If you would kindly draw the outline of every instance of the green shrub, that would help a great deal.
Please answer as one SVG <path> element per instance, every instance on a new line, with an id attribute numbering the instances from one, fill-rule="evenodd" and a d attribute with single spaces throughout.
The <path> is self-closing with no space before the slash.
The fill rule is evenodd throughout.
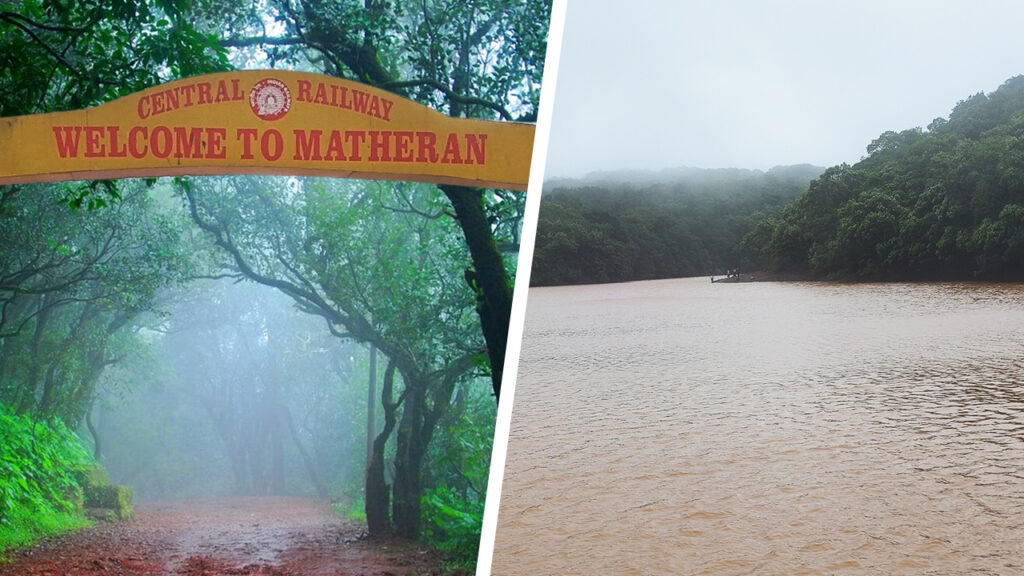
<path id="1" fill-rule="evenodd" d="M 446 554 L 456 567 L 472 568 L 476 562 L 480 539 L 484 504 L 482 500 L 464 499 L 457 491 L 442 487 L 427 491 L 422 501 L 424 515 L 428 519 L 424 533 L 427 541 Z"/>
<path id="2" fill-rule="evenodd" d="M 86 485 L 85 490 L 85 507 L 112 510 L 114 517 L 118 520 L 128 519 L 132 517 L 132 508 L 133 490 L 125 485 Z"/>
<path id="3" fill-rule="evenodd" d="M 0 406 L 0 551 L 25 544 L 41 536 L 76 528 L 86 523 L 81 515 L 82 493 L 77 477 L 83 470 L 95 465 L 75 434 L 59 421 L 37 421 L 26 415 L 14 415 L 7 407 Z"/>

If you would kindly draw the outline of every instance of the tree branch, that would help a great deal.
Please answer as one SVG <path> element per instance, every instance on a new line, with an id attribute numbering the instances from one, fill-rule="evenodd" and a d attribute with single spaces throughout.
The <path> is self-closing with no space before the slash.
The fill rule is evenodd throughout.
<path id="1" fill-rule="evenodd" d="M 377 85 L 380 88 L 390 90 L 400 90 L 405 88 L 426 86 L 443 93 L 451 101 L 464 105 L 475 105 L 484 107 L 492 110 L 496 112 L 505 120 L 513 121 L 513 116 L 501 105 L 484 99 L 462 95 L 457 93 L 447 86 L 433 79 L 424 78 L 414 80 L 385 82 Z"/>
<path id="2" fill-rule="evenodd" d="M 220 40 L 219 45 L 223 47 L 247 47 L 267 45 L 278 46 L 287 46 L 307 44 L 306 40 L 300 37 L 279 37 L 257 36 L 259 37 L 239 38 L 229 38 Z"/>

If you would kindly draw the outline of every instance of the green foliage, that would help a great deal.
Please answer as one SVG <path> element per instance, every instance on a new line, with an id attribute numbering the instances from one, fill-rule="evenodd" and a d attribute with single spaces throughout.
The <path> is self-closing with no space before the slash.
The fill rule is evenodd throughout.
<path id="1" fill-rule="evenodd" d="M 130 1 L 83 0 L 74 2 L 25 1 L 6 4 L 0 12 L 0 77 L 17 78 L 17 82 L 0 82 L 0 117 L 88 107 L 171 79 L 227 68 L 226 49 L 219 46 L 214 37 L 197 29 L 198 15 L 209 2 L 186 0 L 172 2 L 164 0 Z"/>
<path id="2" fill-rule="evenodd" d="M 431 543 L 447 554 L 449 560 L 459 567 L 474 566 L 478 552 L 488 476 L 496 407 L 472 387 L 464 386 L 457 392 L 453 406 L 439 430 L 432 449 L 429 479 L 432 486 L 426 490 L 423 499 L 425 522 L 424 537 Z"/>
<path id="3" fill-rule="evenodd" d="M 133 515 L 132 504 L 134 496 L 133 490 L 129 486 L 104 484 L 91 484 L 84 487 L 85 507 L 90 508 L 108 509 L 116 520 L 130 519 Z"/>
<path id="4" fill-rule="evenodd" d="M 348 521 L 363 524 L 367 522 L 365 510 L 365 500 L 361 494 L 355 498 L 339 502 L 332 503 L 332 509 L 334 513 Z"/>
<path id="5" fill-rule="evenodd" d="M 4 553 L 11 550 L 28 546 L 43 538 L 64 533 L 86 527 L 92 524 L 79 512 L 49 511 L 40 511 L 27 506 L 18 506 L 9 515 L 6 524 L 0 524 L 0 562 L 2 562 Z"/>
<path id="6" fill-rule="evenodd" d="M 0 401 L 20 412 L 34 412 L 46 417 L 56 416 L 73 425 L 80 422 L 94 396 L 96 384 L 104 369 L 133 347 L 135 336 L 127 329 L 140 314 L 156 307 L 159 293 L 188 275 L 192 256 L 182 243 L 182 216 L 160 206 L 147 189 L 137 183 L 124 183 L 122 201 L 107 209 L 88 212 L 72 211 L 58 204 L 66 185 L 15 187 L 4 199 L 0 221 L 0 238 L 5 248 L 0 254 L 0 297 L 6 306 L 0 318 Z"/>
<path id="7" fill-rule="evenodd" d="M 980 93 L 956 104 L 948 119 L 937 118 L 924 132 L 920 128 L 884 133 L 867 147 L 869 156 L 853 166 L 843 165 L 830 168 L 811 184 L 807 194 L 786 208 L 778 219 L 763 222 L 746 240 L 775 269 L 804 271 L 826 277 L 856 279 L 967 279 L 1024 280 L 1024 219 L 1024 75 L 1009 79 L 990 96 Z"/>
<path id="8" fill-rule="evenodd" d="M 426 493 L 423 499 L 423 511 L 428 520 L 424 535 L 427 541 L 446 554 L 448 561 L 460 567 L 467 567 L 475 564 L 480 542 L 483 511 L 483 502 L 467 501 L 457 491 L 447 487 L 439 487 Z"/>
<path id="9" fill-rule="evenodd" d="M 681 174 L 658 176 L 659 180 L 636 183 L 625 183 L 643 178 L 628 175 L 620 182 L 607 181 L 592 184 L 569 182 L 549 183 L 542 198 L 531 281 L 532 285 L 551 285 L 614 282 L 723 273 L 729 268 L 760 268 L 760 254 L 741 245 L 740 240 L 764 218 L 777 215 L 785 204 L 804 192 L 809 181 L 820 173 L 820 169 L 809 166 L 777 167 L 767 173 L 738 170 L 708 170 L 686 169 Z"/>
<path id="10" fill-rule="evenodd" d="M 0 550 L 26 544 L 40 536 L 84 525 L 79 509 L 81 493 L 75 471 L 86 469 L 94 464 L 81 445 L 76 435 L 58 421 L 35 421 L 28 417 L 14 415 L 8 408 L 0 406 Z"/>

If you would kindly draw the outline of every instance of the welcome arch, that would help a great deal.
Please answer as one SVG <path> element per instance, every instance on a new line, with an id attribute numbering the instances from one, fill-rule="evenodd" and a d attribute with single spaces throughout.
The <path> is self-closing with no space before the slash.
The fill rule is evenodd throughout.
<path id="1" fill-rule="evenodd" d="M 279 70 L 247 70 L 204 75 L 169 82 L 89 109 L 24 116 L 0 118 L 0 184 L 195 175 L 265 174 L 399 180 L 525 191 L 529 174 L 534 132 L 534 124 L 452 118 L 423 105 L 370 86 L 317 74 Z"/>
<path id="2" fill-rule="evenodd" d="M 487 331 L 507 333 L 507 312 L 502 325 L 492 318 L 502 315 L 502 304 L 492 304 L 487 295 L 505 291 L 509 309 L 511 296 L 506 283 L 499 281 L 489 289 L 482 270 L 502 270 L 500 258 L 491 265 L 477 255 L 474 234 L 485 237 L 490 231 L 486 218 L 462 217 L 473 212 L 473 201 L 484 215 L 478 194 L 451 192 L 450 187 L 479 187 L 526 190 L 534 135 L 533 124 L 451 118 L 432 109 L 380 89 L 318 74 L 271 70 L 253 70 L 210 74 L 173 81 L 88 109 L 0 119 L 0 185 L 66 181 L 175 176 L 263 174 L 397 180 L 440 184 L 451 200 L 469 246 L 475 269 L 471 284 L 478 293 L 478 310 L 489 354 L 500 349 L 500 360 L 491 355 L 492 369 L 497 372 L 503 365 L 504 340 L 493 346 Z M 404 503 L 398 529 L 412 535 L 418 528 L 418 496 Z M 416 494 L 417 486 L 402 486 L 403 493 Z M 418 473 L 411 465 L 407 475 L 414 479 Z M 373 500 L 387 502 L 387 494 Z"/>

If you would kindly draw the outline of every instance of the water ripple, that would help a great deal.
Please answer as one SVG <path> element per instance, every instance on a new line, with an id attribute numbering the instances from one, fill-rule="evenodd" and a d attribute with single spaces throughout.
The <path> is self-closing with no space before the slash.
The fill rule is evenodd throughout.
<path id="1" fill-rule="evenodd" d="M 1020 285 L 942 284 L 753 284 L 717 285 L 697 279 L 531 290 L 492 572 L 497 575 L 572 574 L 1024 574 L 1024 290 Z"/>

